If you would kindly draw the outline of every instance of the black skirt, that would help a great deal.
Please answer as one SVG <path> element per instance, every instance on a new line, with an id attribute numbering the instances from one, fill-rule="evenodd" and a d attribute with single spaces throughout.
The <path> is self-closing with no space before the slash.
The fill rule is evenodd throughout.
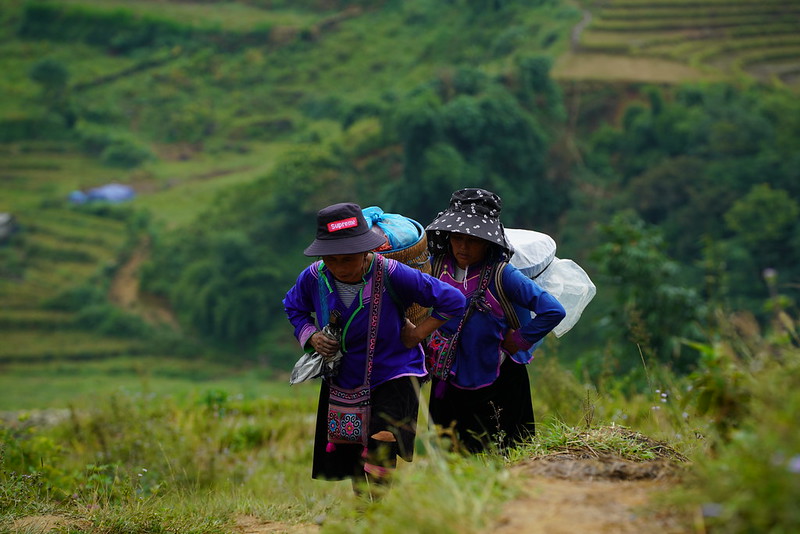
<path id="1" fill-rule="evenodd" d="M 369 435 L 385 430 L 392 432 L 397 441 L 392 443 L 380 442 L 370 438 L 368 442 L 368 453 L 373 457 L 377 457 L 377 450 L 381 448 L 379 456 L 384 467 L 391 468 L 395 467 L 397 455 L 409 462 L 413 459 L 416 425 L 419 408 L 419 384 L 416 377 L 401 377 L 372 388 L 370 393 L 371 411 Z M 331 480 L 364 477 L 364 451 L 362 444 L 337 444 L 329 449 L 327 435 L 327 412 L 329 389 L 327 382 L 322 381 L 317 413 L 312 470 L 312 478 Z"/>
<path id="2" fill-rule="evenodd" d="M 454 425 L 459 440 L 466 449 L 472 452 L 480 452 L 493 445 L 501 447 L 513 445 L 530 437 L 535 433 L 534 418 L 529 377 L 525 366 L 507 358 L 501 366 L 499 376 L 495 382 L 488 386 L 474 390 L 461 389 L 434 378 L 431 389 L 430 410 L 431 418 L 434 423 L 446 429 Z M 437 397 L 437 391 L 444 393 Z"/>

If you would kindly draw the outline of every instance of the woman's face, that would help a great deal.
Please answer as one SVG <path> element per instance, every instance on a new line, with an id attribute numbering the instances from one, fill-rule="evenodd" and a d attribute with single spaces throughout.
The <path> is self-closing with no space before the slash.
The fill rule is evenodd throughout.
<path id="1" fill-rule="evenodd" d="M 335 278 L 342 282 L 349 283 L 357 283 L 361 282 L 367 266 L 368 258 L 367 260 L 368 253 L 357 253 L 355 254 L 334 255 L 322 256 L 323 261 Z"/>
<path id="2" fill-rule="evenodd" d="M 449 239 L 452 252 L 457 264 L 461 269 L 465 269 L 469 266 L 482 261 L 487 255 L 490 244 L 488 241 L 477 237 L 456 233 L 451 233 Z"/>

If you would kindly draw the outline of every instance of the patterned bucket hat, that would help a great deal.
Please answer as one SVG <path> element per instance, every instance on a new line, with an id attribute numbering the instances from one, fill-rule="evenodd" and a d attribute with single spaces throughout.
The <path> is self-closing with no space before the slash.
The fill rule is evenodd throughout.
<path id="1" fill-rule="evenodd" d="M 513 248 L 506 238 L 504 227 L 499 219 L 502 206 L 502 199 L 497 195 L 487 190 L 479 188 L 467 188 L 456 191 L 452 194 L 448 208 L 439 214 L 426 228 L 427 239 L 430 252 L 435 255 L 448 251 L 448 237 L 451 232 L 474 236 L 486 240 L 502 249 L 510 257 L 513 253 Z"/>

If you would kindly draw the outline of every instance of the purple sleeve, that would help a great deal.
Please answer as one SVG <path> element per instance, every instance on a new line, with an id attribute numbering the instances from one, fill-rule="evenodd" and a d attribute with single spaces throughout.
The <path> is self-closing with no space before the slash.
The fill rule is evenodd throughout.
<path id="1" fill-rule="evenodd" d="M 314 317 L 315 309 L 315 296 L 318 292 L 317 279 L 314 270 L 316 263 L 301 272 L 294 286 L 290 288 L 283 300 L 284 309 L 289 321 L 294 327 L 294 334 L 303 348 L 312 334 L 318 330 Z"/>
<path id="2" fill-rule="evenodd" d="M 466 303 L 466 299 L 460 291 L 446 283 L 434 277 L 399 262 L 395 262 L 395 268 L 390 271 L 391 283 L 400 299 L 406 304 L 416 303 L 423 307 L 431 308 L 431 315 L 444 321 L 463 314 Z"/>

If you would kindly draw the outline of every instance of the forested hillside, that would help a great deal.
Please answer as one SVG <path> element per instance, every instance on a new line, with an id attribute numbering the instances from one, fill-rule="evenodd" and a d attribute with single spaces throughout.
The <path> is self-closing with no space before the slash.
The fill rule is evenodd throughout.
<path id="1" fill-rule="evenodd" d="M 795 421 L 799 407 L 797 306 L 800 290 L 800 110 L 797 95 L 799 9 L 790 0 L 610 0 L 605 2 L 553 0 L 5 0 L 0 7 L 0 427 L 0 528 L 20 518 L 58 513 L 61 528 L 89 532 L 244 532 L 252 516 L 270 519 L 265 529 L 309 531 L 388 532 L 399 523 L 418 531 L 475 532 L 491 528 L 498 503 L 516 493 L 506 465 L 525 459 L 658 462 L 648 476 L 674 470 L 686 476 L 677 502 L 697 532 L 712 524 L 728 532 L 790 532 L 796 530 L 800 447 Z M 328 491 L 307 481 L 315 391 L 284 384 L 298 351 L 280 301 L 308 260 L 301 252 L 313 237 L 317 209 L 347 199 L 411 217 L 425 225 L 446 205 L 453 189 L 481 186 L 502 195 L 505 226 L 545 231 L 558 241 L 557 257 L 576 260 L 597 284 L 597 294 L 574 329 L 560 339 L 549 335 L 529 369 L 540 430 L 527 446 L 475 458 L 444 454 L 431 434 L 422 435 L 424 451 L 385 503 L 354 503 L 348 488 Z M 77 194 L 111 182 L 132 187 L 136 197 L 123 203 L 69 201 Z M 669 443 L 649 440 L 626 427 L 655 434 Z M 366 511 L 357 521 L 341 502 Z"/>
<path id="2" fill-rule="evenodd" d="M 655 358 L 688 371 L 696 357 L 677 341 L 697 333 L 717 306 L 768 317 L 763 302 L 784 308 L 796 295 L 798 254 L 797 105 L 792 91 L 742 76 L 717 83 L 650 86 L 633 83 L 553 80 L 550 69 L 570 46 L 570 30 L 582 18 L 579 9 L 557 1 L 428 3 L 263 2 L 187 3 L 16 2 L 3 9 L 7 72 L 0 138 L 5 140 L 7 178 L 34 172 L 24 153 L 63 173 L 58 185 L 42 185 L 46 201 L 22 207 L 23 190 L 10 179 L 3 208 L 17 213 L 29 229 L 2 250 L 15 281 L 2 286 L 9 299 L 25 298 L 23 309 L 59 308 L 49 300 L 27 298 L 36 257 L 65 253 L 42 252 L 41 223 L 66 208 L 66 192 L 112 179 L 132 185 L 140 194 L 127 215 L 113 214 L 134 226 L 131 247 L 147 233 L 151 256 L 141 270 L 143 291 L 174 312 L 184 333 L 250 358 L 260 353 L 282 367 L 294 358 L 285 341 L 280 299 L 305 260 L 299 251 L 311 235 L 314 212 L 323 204 L 348 199 L 402 213 L 426 224 L 445 204 L 453 189 L 472 183 L 497 191 L 503 198 L 506 226 L 538 229 L 556 237 L 560 254 L 579 260 L 601 288 L 579 331 L 565 339 L 568 360 L 598 363 L 610 357 L 622 372 L 639 364 L 638 350 L 625 347 L 633 331 L 648 331 L 638 346 Z M 80 151 L 101 169 L 82 176 L 70 174 L 62 158 Z M 103 305 L 103 294 L 64 305 L 84 318 L 87 305 Z M 584 39 L 611 28 L 604 21 L 619 13 L 604 8 Z M 62 331 L 53 312 L 41 310 L 35 319 Z M 8 327 L 25 322 L 9 309 Z M 782 22 L 794 25 L 797 13 L 789 8 Z M 771 3 L 763 8 L 768 19 L 778 7 Z M 93 321 L 65 319 L 71 325 L 91 325 Z M 114 275 L 113 267 L 90 285 Z"/>

